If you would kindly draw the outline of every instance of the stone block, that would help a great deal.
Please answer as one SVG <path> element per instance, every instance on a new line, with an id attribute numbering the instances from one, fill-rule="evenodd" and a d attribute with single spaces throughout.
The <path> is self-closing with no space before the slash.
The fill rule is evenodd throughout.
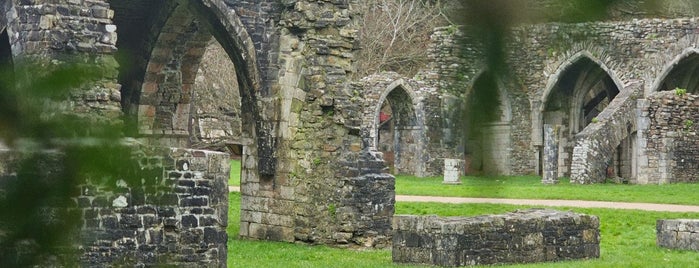
<path id="1" fill-rule="evenodd" d="M 658 246 L 672 249 L 678 249 L 699 251 L 699 219 L 684 219 L 662 220 L 663 219 L 657 221 L 656 226 L 656 243 Z"/>
<path id="2" fill-rule="evenodd" d="M 474 217 L 448 217 L 403 215 L 395 216 L 393 220 L 393 259 L 395 263 L 436 265 L 444 266 L 484 265 L 518 263 L 524 263 L 599 258 L 599 219 L 594 216 L 551 210 L 531 209 L 506 214 Z"/>
<path id="3" fill-rule="evenodd" d="M 458 159 L 444 159 L 444 175 L 443 184 L 461 184 L 460 177 L 464 168 L 465 161 Z"/>

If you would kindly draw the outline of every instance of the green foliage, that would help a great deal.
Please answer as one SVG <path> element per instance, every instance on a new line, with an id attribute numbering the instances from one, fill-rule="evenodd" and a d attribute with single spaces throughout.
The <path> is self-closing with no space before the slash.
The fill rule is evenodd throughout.
<path id="1" fill-rule="evenodd" d="M 335 204 L 332 203 L 328 205 L 327 209 L 329 214 L 332 219 L 336 218 L 336 208 Z"/>
<path id="2" fill-rule="evenodd" d="M 230 186 L 240 186 L 241 182 L 241 161 L 239 160 L 231 160 L 230 163 L 230 172 L 228 184 Z"/>
<path id="3" fill-rule="evenodd" d="M 683 121 L 684 129 L 685 132 L 691 131 L 694 125 L 694 124 L 693 120 L 687 119 Z"/>
<path id="4" fill-rule="evenodd" d="M 680 88 L 675 88 L 674 91 L 675 95 L 679 96 L 683 96 L 686 95 L 687 91 L 686 89 Z"/>
<path id="5" fill-rule="evenodd" d="M 660 219 L 685 218 L 699 218 L 699 213 L 679 213 L 605 209 L 557 208 L 561 210 L 567 210 L 594 215 L 600 217 L 601 245 L 601 258 L 592 260 L 518 265 L 516 267 L 693 267 L 696 262 L 696 252 L 663 249 L 655 246 L 655 220 Z M 352 250 L 278 242 L 250 241 L 237 239 L 240 221 L 240 193 L 231 193 L 228 232 L 228 267 L 235 267 L 396 267 L 405 266 L 392 263 L 390 250 Z M 488 204 L 449 204 L 396 202 L 396 214 L 428 215 L 433 214 L 444 216 L 470 216 L 503 213 L 529 207 L 523 206 Z"/>
<path id="6" fill-rule="evenodd" d="M 317 157 L 313 159 L 312 163 L 314 166 L 318 166 L 322 163 L 322 159 L 319 157 Z"/>
<path id="7" fill-rule="evenodd" d="M 452 24 L 452 25 L 447 26 L 446 29 L 447 34 L 452 35 L 456 34 L 459 30 L 459 26 L 455 25 Z"/>
<path id="8" fill-rule="evenodd" d="M 74 197 L 83 191 L 79 186 L 86 184 L 95 185 L 107 190 L 116 188 L 116 180 L 125 179 L 129 185 L 140 184 L 139 167 L 128 148 L 115 141 L 122 133 L 120 123 L 105 119 L 93 121 L 66 109 L 65 104 L 76 91 L 92 89 L 92 82 L 98 81 L 107 70 L 87 63 L 88 59 L 76 58 L 71 61 L 55 62 L 48 65 L 25 62 L 16 63 L 13 67 L 5 64 L 0 74 L 0 139 L 15 151 L 3 153 L 2 157 L 14 157 L 16 161 L 0 163 L 4 177 L 0 177 L 0 267 L 35 266 L 46 266 L 45 261 L 58 257 L 51 264 L 61 264 L 69 267 L 75 266 L 74 245 L 80 242 L 81 212 L 75 209 Z M 13 175 L 7 171 L 18 171 Z"/>

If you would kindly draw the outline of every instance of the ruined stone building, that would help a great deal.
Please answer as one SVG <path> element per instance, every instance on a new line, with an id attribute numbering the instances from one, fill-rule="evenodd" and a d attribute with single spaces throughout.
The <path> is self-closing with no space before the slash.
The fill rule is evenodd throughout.
<path id="1" fill-rule="evenodd" d="M 215 39 L 226 52 L 234 68 L 240 99 L 240 137 L 234 142 L 243 146 L 241 236 L 246 238 L 309 243 L 349 244 L 365 246 L 386 245 L 390 232 L 390 220 L 393 213 L 393 177 L 386 173 L 384 164 L 362 139 L 359 104 L 363 93 L 349 90 L 348 74 L 352 72 L 352 55 L 356 48 L 351 1 L 173 1 L 165 0 L 143 1 L 75 0 L 47 1 L 1 1 L 0 20 L 3 57 L 7 63 L 33 57 L 44 63 L 59 65 L 71 58 L 80 58 L 87 63 L 105 67 L 105 75 L 84 88 L 76 89 L 64 106 L 65 110 L 92 120 L 119 120 L 124 122 L 126 135 L 154 145 L 186 148 L 192 145 L 193 90 L 200 61 L 209 43 Z M 220 154 L 199 150 L 156 150 L 142 162 L 142 169 L 152 170 L 154 178 L 172 186 L 173 194 L 160 193 L 156 200 L 138 193 L 139 186 L 119 183 L 119 193 L 97 192 L 85 187 L 76 201 L 85 211 L 83 227 L 90 235 L 83 246 L 82 263 L 156 263 L 161 255 L 170 256 L 172 262 L 224 265 L 226 257 L 227 194 L 226 183 L 227 162 Z"/>
<path id="2" fill-rule="evenodd" d="M 30 1 L 8 0 L 0 2 L 0 59 L 6 64 L 34 58 L 48 65 L 58 65 L 78 56 L 86 63 L 104 67 L 104 75 L 72 93 L 62 108 L 87 120 L 115 120 L 123 123 L 125 135 L 158 147 L 140 154 L 141 168 L 172 191 L 143 196 L 138 185 L 119 183 L 117 192 L 100 192 L 98 186 L 84 185 L 75 200 L 83 215 L 82 228 L 91 234 L 81 247 L 81 263 L 157 263 L 164 254 L 172 264 L 193 263 L 212 266 L 225 264 L 227 235 L 252 239 L 372 247 L 386 246 L 389 240 L 394 209 L 394 180 L 383 159 L 390 155 L 394 172 L 424 176 L 440 174 L 444 158 L 468 159 L 477 170 L 500 174 L 539 174 L 550 171 L 580 183 L 602 182 L 610 172 L 636 183 L 657 183 L 696 180 L 697 166 L 697 80 L 697 20 L 693 18 L 652 19 L 642 18 L 571 24 L 551 23 L 519 26 L 513 29 L 507 44 L 508 79 L 494 76 L 482 59 L 482 48 L 461 46 L 459 32 L 452 27 L 436 30 L 430 51 L 432 63 L 415 77 L 381 74 L 354 81 L 349 78 L 354 71 L 353 56 L 358 48 L 352 0 L 186 0 L 38 0 Z M 227 222 L 227 157 L 223 154 L 191 148 L 201 139 L 225 136 L 228 128 L 221 128 L 223 135 L 202 133 L 201 126 L 213 121 L 205 112 L 219 109 L 197 105 L 194 90 L 202 58 L 211 42 L 217 42 L 230 59 L 235 73 L 239 110 L 222 111 L 236 117 L 229 131 L 234 138 L 220 143 L 240 145 L 242 157 L 240 234 L 225 234 Z M 488 124 L 465 130 L 467 114 L 479 112 L 487 99 L 498 100 L 488 105 Z M 543 163 L 551 151 L 557 151 L 554 161 Z"/>
<path id="3" fill-rule="evenodd" d="M 391 157 L 395 162 L 395 172 L 422 176 L 440 174 L 439 160 L 445 158 L 465 159 L 467 163 L 467 173 L 478 174 L 522 175 L 536 174 L 556 180 L 560 177 L 569 177 L 576 183 L 598 183 L 610 178 L 620 178 L 624 181 L 640 184 L 696 181 L 696 159 L 693 154 L 696 118 L 691 111 L 695 92 L 693 60 L 696 56 L 697 22 L 688 8 L 682 13 L 663 14 L 661 19 L 648 15 L 618 15 L 607 21 L 574 23 L 538 23 L 515 26 L 506 36 L 506 75 L 494 75 L 484 58 L 485 49 L 476 37 L 468 35 L 468 29 L 449 27 L 438 29 L 432 37 L 433 44 L 429 52 L 433 62 L 414 78 L 404 78 L 391 74 L 367 77 L 364 86 L 374 97 L 368 100 L 365 123 L 374 141 L 377 135 L 374 129 L 379 114 L 374 99 L 384 100 L 385 96 L 397 96 L 390 106 L 413 120 L 395 128 Z M 412 103 L 411 109 L 394 107 L 393 103 Z"/>

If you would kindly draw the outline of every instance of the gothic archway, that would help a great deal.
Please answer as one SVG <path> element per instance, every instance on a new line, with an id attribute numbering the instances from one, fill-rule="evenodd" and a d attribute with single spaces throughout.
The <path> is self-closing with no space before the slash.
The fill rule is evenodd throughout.
<path id="1" fill-rule="evenodd" d="M 465 112 L 466 124 L 465 150 L 467 173 L 476 173 L 505 175 L 510 173 L 509 161 L 510 135 L 510 123 L 512 116 L 508 94 L 501 81 L 490 72 L 484 70 L 474 81 L 468 93 Z"/>
<path id="2" fill-rule="evenodd" d="M 421 141 L 421 127 L 419 126 L 414 101 L 414 97 L 409 94 L 404 85 L 396 85 L 388 90 L 380 99 L 378 108 L 375 114 L 375 140 L 376 148 L 384 154 L 384 159 L 387 165 L 392 169 L 394 174 L 416 174 L 422 165 L 421 161 L 420 139 Z"/>
<path id="3" fill-rule="evenodd" d="M 557 127 L 556 133 L 558 158 L 558 174 L 562 177 L 569 177 L 575 134 L 579 133 L 588 125 L 596 121 L 596 117 L 603 111 L 620 91 L 620 87 L 602 64 L 586 54 L 580 54 L 568 65 L 563 67 L 558 74 L 557 79 L 544 98 L 542 113 L 542 128 L 546 126 Z M 539 160 L 543 161 L 546 149 L 541 147 Z M 546 144 L 542 140 L 540 144 Z M 542 162 L 538 166 L 543 167 Z"/>
<path id="4" fill-rule="evenodd" d="M 654 91 L 667 91 L 677 89 L 675 88 L 685 89 L 687 93 L 695 94 L 699 93 L 699 52 L 693 49 L 686 51 L 675 60 L 665 71 L 664 75 L 659 80 L 654 87 Z"/>

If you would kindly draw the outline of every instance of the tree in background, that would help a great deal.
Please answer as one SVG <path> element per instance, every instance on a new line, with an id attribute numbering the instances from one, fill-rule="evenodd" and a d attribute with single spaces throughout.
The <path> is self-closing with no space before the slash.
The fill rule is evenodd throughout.
<path id="1" fill-rule="evenodd" d="M 191 147 L 228 152 L 225 145 L 232 144 L 239 144 L 241 136 L 241 119 L 240 114 L 241 106 L 237 79 L 234 65 L 223 48 L 216 40 L 212 38 L 200 63 L 194 87 L 193 95 L 194 103 L 192 113 Z"/>
<path id="2" fill-rule="evenodd" d="M 379 0 L 377 1 L 359 1 L 358 11 L 362 16 L 359 22 L 359 40 L 361 47 L 356 56 L 356 61 L 358 70 L 356 76 L 361 77 L 383 71 L 393 71 L 411 77 L 428 63 L 427 50 L 430 40 L 430 36 L 436 27 L 448 25 L 449 21 L 444 11 L 448 5 L 439 0 Z"/>

